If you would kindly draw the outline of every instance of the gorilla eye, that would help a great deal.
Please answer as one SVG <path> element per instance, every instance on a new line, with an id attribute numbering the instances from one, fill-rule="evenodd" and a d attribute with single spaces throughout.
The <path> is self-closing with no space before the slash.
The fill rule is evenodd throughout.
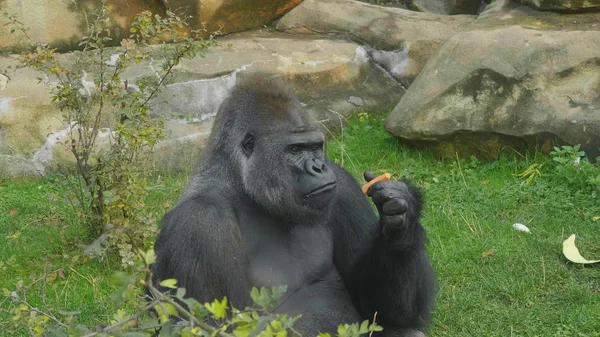
<path id="1" fill-rule="evenodd" d="M 314 144 L 312 147 L 312 151 L 318 151 L 322 149 L 323 145 L 324 144 Z"/>
<path id="2" fill-rule="evenodd" d="M 250 155 L 252 152 L 254 148 L 255 142 L 254 136 L 250 133 L 245 136 L 243 141 L 242 142 L 242 148 L 244 152 L 246 155 Z"/>
<path id="3" fill-rule="evenodd" d="M 298 154 L 298 153 L 302 152 L 302 147 L 298 145 L 292 145 L 291 147 L 290 145 L 289 151 L 294 154 Z"/>

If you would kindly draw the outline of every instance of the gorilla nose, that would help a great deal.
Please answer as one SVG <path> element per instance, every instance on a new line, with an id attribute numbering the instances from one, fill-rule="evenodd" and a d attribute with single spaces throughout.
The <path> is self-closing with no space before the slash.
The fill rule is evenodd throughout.
<path id="1" fill-rule="evenodd" d="M 327 171 L 327 167 L 325 163 L 322 160 L 314 158 L 306 161 L 306 172 L 314 176 L 322 173 L 326 171 Z"/>

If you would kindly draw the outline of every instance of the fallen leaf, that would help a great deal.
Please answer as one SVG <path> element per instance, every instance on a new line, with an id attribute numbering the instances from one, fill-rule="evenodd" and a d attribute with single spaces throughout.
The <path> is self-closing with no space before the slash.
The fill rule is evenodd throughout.
<path id="1" fill-rule="evenodd" d="M 581 256 L 578 249 L 575 245 L 575 239 L 576 235 L 574 234 L 567 239 L 563 242 L 563 255 L 570 261 L 575 263 L 584 264 L 589 264 L 596 263 L 600 262 L 600 260 L 588 260 Z"/>
<path id="2" fill-rule="evenodd" d="M 481 257 L 484 258 L 490 257 L 495 255 L 496 253 L 496 251 L 494 250 L 488 250 L 490 251 L 486 251 L 481 254 Z"/>
<path id="3" fill-rule="evenodd" d="M 17 214 L 17 210 L 15 209 L 10 209 L 9 211 L 9 215 L 13 216 Z"/>
<path id="4" fill-rule="evenodd" d="M 127 322 L 125 326 L 129 328 L 134 328 L 136 327 L 138 323 L 137 319 L 133 319 L 128 322 Z"/>
<path id="5" fill-rule="evenodd" d="M 45 279 L 47 284 L 52 284 L 57 277 L 57 274 L 53 272 L 46 274 L 46 278 Z"/>
<path id="6" fill-rule="evenodd" d="M 481 183 L 481 185 L 486 185 L 490 182 L 487 180 L 482 180 Z"/>
<path id="7" fill-rule="evenodd" d="M 167 209 L 170 208 L 170 204 L 168 200 L 166 201 L 162 204 L 163 208 Z"/>
<path id="8" fill-rule="evenodd" d="M 16 232 L 12 234 L 7 235 L 6 238 L 9 239 L 18 239 L 22 234 L 22 233 L 18 231 L 19 232 Z"/>
<path id="9" fill-rule="evenodd" d="M 530 231 L 528 227 L 520 223 L 516 223 L 512 225 L 512 228 L 515 230 L 530 233 Z"/>

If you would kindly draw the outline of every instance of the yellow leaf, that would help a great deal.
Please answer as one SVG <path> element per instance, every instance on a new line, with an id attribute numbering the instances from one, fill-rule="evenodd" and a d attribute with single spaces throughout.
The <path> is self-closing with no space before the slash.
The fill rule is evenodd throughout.
<path id="1" fill-rule="evenodd" d="M 570 261 L 581 264 L 589 264 L 596 263 L 600 262 L 600 260 L 588 260 L 581 256 L 578 249 L 575 245 L 575 233 L 563 242 L 563 253 L 566 258 Z"/>
<path id="2" fill-rule="evenodd" d="M 22 234 L 22 233 L 18 231 L 19 232 L 16 232 L 12 234 L 6 236 L 7 239 L 18 239 Z"/>
<path id="3" fill-rule="evenodd" d="M 172 305 L 168 303 L 164 303 L 164 302 L 160 304 L 164 309 L 166 313 L 172 316 L 174 316 L 178 314 L 178 312 L 176 308 Z"/>
<path id="4" fill-rule="evenodd" d="M 177 280 L 175 279 L 167 279 L 160 282 L 160 286 L 173 289 L 176 289 Z"/>

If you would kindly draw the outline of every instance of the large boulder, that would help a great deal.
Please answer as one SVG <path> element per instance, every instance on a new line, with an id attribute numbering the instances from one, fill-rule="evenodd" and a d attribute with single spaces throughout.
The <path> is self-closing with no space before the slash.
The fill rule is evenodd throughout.
<path id="1" fill-rule="evenodd" d="M 465 15 L 449 16 L 418 12 L 397 8 L 392 8 L 373 5 L 351 0 L 305 0 L 283 17 L 277 24 L 277 29 L 288 33 L 321 34 L 341 34 L 362 43 L 369 45 L 368 51 L 374 59 L 396 79 L 406 87 L 410 85 L 430 58 L 434 56 L 446 40 L 463 30 L 474 20 L 474 16 Z"/>
<path id="2" fill-rule="evenodd" d="M 600 153 L 600 54 L 600 31 L 594 25 L 600 21 L 600 14 L 583 14 L 564 16 L 553 13 L 538 13 L 527 7 L 511 5 L 497 0 L 476 21 L 469 29 L 449 39 L 436 56 L 432 58 L 392 112 L 386 122 L 386 129 L 398 137 L 422 144 L 435 144 L 437 149 L 452 157 L 457 152 L 469 153 L 478 152 L 493 156 L 509 141 L 537 140 L 547 144 L 556 141 L 582 145 L 592 159 Z"/>
<path id="3" fill-rule="evenodd" d="M 228 33 L 260 28 L 284 14 L 303 0 L 134 0 L 106 0 L 106 6 L 108 11 L 109 25 L 115 43 L 129 35 L 129 26 L 136 15 L 146 10 L 164 16 L 168 8 L 181 17 L 187 17 L 192 29 L 202 29 L 207 35 L 215 32 Z M 86 34 L 88 26 L 93 22 L 94 16 L 101 8 L 102 1 L 96 0 L 75 1 L 71 0 L 30 0 L 26 1 L 16 0 L 0 1 L 0 9 L 23 23 L 29 37 L 36 42 L 45 43 L 62 51 L 69 51 L 77 49 L 82 36 Z M 19 30 L 9 35 L 11 25 L 4 25 L 0 30 L 0 50 L 16 51 L 22 48 L 20 43 L 24 42 L 25 36 Z"/>
<path id="4" fill-rule="evenodd" d="M 102 2 L 89 0 L 84 1 L 58 0 L 49 1 L 43 0 L 5 0 L 0 3 L 0 7 L 3 12 L 22 22 L 27 31 L 27 35 L 36 42 L 48 44 L 63 51 L 77 49 L 82 36 L 85 35 L 88 26 L 94 18 L 93 14 L 100 10 Z M 129 25 L 137 14 L 145 10 L 164 15 L 166 9 L 160 0 L 107 0 L 106 4 L 110 21 L 109 26 L 113 34 L 113 38 L 117 41 L 124 37 L 129 35 Z M 19 30 L 9 35 L 12 25 L 1 25 L 0 30 L 0 50 L 18 50 L 25 37 Z M 4 23 L 9 23 L 5 18 Z"/>
<path id="5" fill-rule="evenodd" d="M 521 3 L 529 6 L 536 9 L 544 11 L 552 11 L 564 13 L 568 13 L 588 11 L 600 11 L 600 0 L 515 0 Z"/>
<path id="6" fill-rule="evenodd" d="M 179 64 L 166 86 L 156 98 L 152 107 L 154 113 L 168 118 L 167 126 L 168 132 L 167 139 L 160 143 L 149 163 L 154 168 L 161 170 L 189 170 L 197 161 L 202 147 L 209 134 L 217 108 L 239 78 L 257 72 L 284 78 L 292 85 L 310 113 L 327 129 L 333 131 L 348 115 L 357 110 L 388 111 L 398 102 L 405 90 L 370 61 L 364 48 L 355 43 L 341 40 L 306 37 L 292 37 L 279 33 L 267 33 L 258 31 L 231 35 L 221 39 L 220 47 L 208 50 L 205 58 L 184 61 Z M 31 163 L 23 174 L 29 174 L 41 164 L 47 169 L 54 167 L 56 163 L 69 164 L 73 159 L 63 144 L 67 130 L 61 119 L 61 113 L 51 101 L 46 87 L 38 82 L 39 73 L 29 69 L 21 68 L 8 73 L 8 77 L 0 78 L 0 168 L 4 167 L 1 162 Z M 136 79 L 154 75 L 156 61 L 131 67 L 124 76 L 133 83 Z M 0 64 L 7 66 L 17 64 L 16 56 L 0 57 Z M 77 52 L 60 56 L 67 62 L 76 57 Z M 98 140 L 101 144 L 109 133 L 107 129 Z M 7 170 L 0 169 L 0 177 Z M 91 72 L 85 80 L 91 81 Z M 16 175 L 12 170 L 10 176 Z"/>
<path id="7" fill-rule="evenodd" d="M 44 168 L 41 164 L 34 161 L 33 160 L 16 155 L 0 155 L 0 177 L 4 179 L 10 179 L 28 177 L 38 177 L 42 176 L 45 172 Z"/>
<path id="8" fill-rule="evenodd" d="M 177 13 L 184 13 L 193 17 L 192 26 L 195 28 L 205 28 L 209 32 L 213 32 L 218 30 L 222 33 L 238 32 L 262 27 L 282 15 L 303 1 L 301 0 L 167 0 L 163 0 L 169 8 Z"/>

